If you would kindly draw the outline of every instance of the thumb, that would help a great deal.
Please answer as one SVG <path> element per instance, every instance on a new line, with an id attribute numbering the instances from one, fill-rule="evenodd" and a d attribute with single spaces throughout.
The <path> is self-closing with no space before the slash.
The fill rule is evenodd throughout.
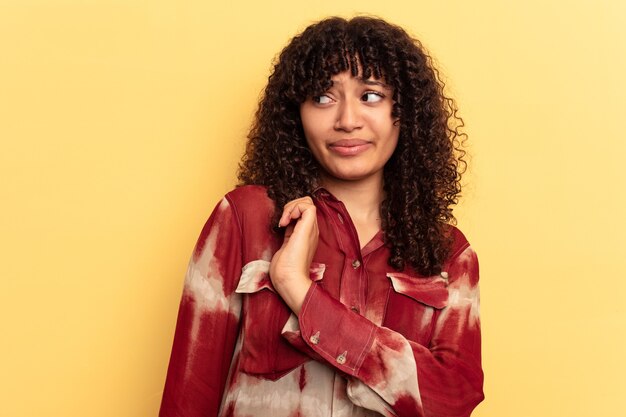
<path id="1" fill-rule="evenodd" d="M 290 223 L 287 227 L 286 225 L 284 236 L 284 243 L 286 243 L 294 232 L 295 225 L 292 223 Z"/>

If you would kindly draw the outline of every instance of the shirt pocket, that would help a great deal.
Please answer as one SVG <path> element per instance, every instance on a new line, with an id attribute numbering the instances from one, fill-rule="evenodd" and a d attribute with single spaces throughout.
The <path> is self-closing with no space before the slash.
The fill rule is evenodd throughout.
<path id="1" fill-rule="evenodd" d="M 236 292 L 243 295 L 242 343 L 239 359 L 239 369 L 245 373 L 272 380 L 278 379 L 309 359 L 307 355 L 297 350 L 281 336 L 281 331 L 292 312 L 276 292 L 269 276 L 269 270 L 270 262 L 263 260 L 256 260 L 244 265 Z M 323 277 L 325 264 L 312 263 L 310 270 L 310 278 L 314 281 L 320 281 Z"/>
<path id="2" fill-rule="evenodd" d="M 384 326 L 400 333 L 409 340 L 428 346 L 431 340 L 434 323 L 441 310 L 447 306 L 448 300 L 448 279 L 440 275 L 426 277 L 416 276 L 390 271 L 387 275 L 391 289 L 385 313 Z"/>

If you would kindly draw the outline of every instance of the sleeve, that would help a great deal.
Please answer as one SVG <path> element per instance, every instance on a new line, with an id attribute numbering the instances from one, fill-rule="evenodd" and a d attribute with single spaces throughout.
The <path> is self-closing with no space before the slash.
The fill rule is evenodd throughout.
<path id="1" fill-rule="evenodd" d="M 236 214 L 225 197 L 217 206 L 206 223 L 196 245 L 186 274 L 171 354 L 159 416 L 164 417 L 176 417 L 217 416 L 227 380 L 231 361 L 234 354 L 241 312 L 241 296 L 234 291 L 241 273 L 241 232 Z"/>
<path id="2" fill-rule="evenodd" d="M 483 398 L 483 374 L 481 366 L 478 276 L 478 263 L 474 251 L 468 246 L 450 262 L 448 269 L 449 282 L 447 305 L 437 315 L 430 346 L 425 346 L 408 340 L 402 335 L 387 328 L 378 326 L 361 316 L 352 312 L 315 283 L 308 292 L 298 318 L 301 339 L 307 346 L 328 363 L 348 376 L 347 394 L 353 403 L 388 416 L 467 417 Z"/>

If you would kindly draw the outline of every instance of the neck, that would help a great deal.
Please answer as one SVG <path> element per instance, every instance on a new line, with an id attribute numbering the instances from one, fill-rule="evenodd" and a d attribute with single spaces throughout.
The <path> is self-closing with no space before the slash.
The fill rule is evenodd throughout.
<path id="1" fill-rule="evenodd" d="M 367 223 L 374 222 L 379 223 L 380 211 L 380 206 L 384 198 L 382 179 L 382 175 L 356 181 L 345 181 L 327 177 L 322 177 L 322 186 L 330 192 L 344 204 L 352 219 L 358 222 L 363 222 Z"/>

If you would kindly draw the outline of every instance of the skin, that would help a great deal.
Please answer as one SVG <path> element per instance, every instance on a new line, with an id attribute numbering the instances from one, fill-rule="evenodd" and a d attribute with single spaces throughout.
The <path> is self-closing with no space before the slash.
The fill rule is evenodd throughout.
<path id="1" fill-rule="evenodd" d="M 393 90 L 382 81 L 371 78 L 366 80 L 347 71 L 332 76 L 333 85 L 323 95 L 311 98 L 302 103 L 300 113 L 305 136 L 310 149 L 322 168 L 320 183 L 334 195 L 343 202 L 353 221 L 362 246 L 368 242 L 380 229 L 380 205 L 383 199 L 383 168 L 395 150 L 399 134 L 399 126 L 391 115 L 393 104 Z M 309 277 L 309 269 L 319 241 L 315 207 L 310 197 L 301 197 L 286 204 L 279 222 L 279 227 L 286 227 L 284 242 L 271 261 L 270 276 L 275 289 L 295 314 L 299 314 L 304 299 L 312 283 Z"/>

